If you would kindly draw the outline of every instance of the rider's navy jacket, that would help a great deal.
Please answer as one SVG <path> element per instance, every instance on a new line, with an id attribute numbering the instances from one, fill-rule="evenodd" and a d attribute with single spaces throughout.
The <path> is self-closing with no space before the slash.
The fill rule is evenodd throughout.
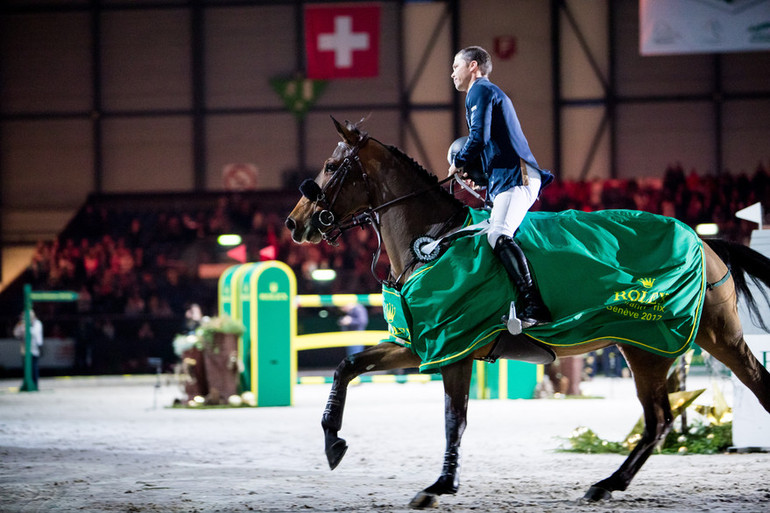
<path id="1" fill-rule="evenodd" d="M 455 164 L 458 169 L 480 157 L 482 169 L 489 180 L 488 191 L 489 196 L 492 200 L 496 195 L 522 183 L 520 159 L 524 161 L 531 167 L 540 168 L 527 142 L 511 100 L 499 87 L 490 82 L 486 76 L 475 80 L 466 95 L 466 119 L 470 133 L 466 144 L 455 157 Z M 553 174 L 541 169 L 541 188 L 546 186 L 553 178 Z"/>

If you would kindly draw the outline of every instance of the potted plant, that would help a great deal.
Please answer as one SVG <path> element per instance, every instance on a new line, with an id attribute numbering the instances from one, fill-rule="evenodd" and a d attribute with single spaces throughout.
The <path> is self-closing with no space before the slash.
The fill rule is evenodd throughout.
<path id="1" fill-rule="evenodd" d="M 242 323 L 226 315 L 215 317 L 204 317 L 196 331 L 203 356 L 208 391 L 206 398 L 206 404 L 227 404 L 229 397 L 238 393 L 238 377 L 241 371 L 238 355 L 238 338 L 245 333 L 245 328 Z"/>

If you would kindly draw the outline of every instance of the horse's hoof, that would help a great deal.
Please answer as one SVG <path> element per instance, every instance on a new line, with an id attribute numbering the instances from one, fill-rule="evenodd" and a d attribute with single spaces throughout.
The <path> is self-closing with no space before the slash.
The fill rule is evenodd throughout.
<path id="1" fill-rule="evenodd" d="M 411 501 L 408 506 L 412 509 L 421 509 L 434 508 L 438 506 L 438 499 L 437 495 L 423 491 L 420 491 Z"/>
<path id="2" fill-rule="evenodd" d="M 597 502 L 606 500 L 610 500 L 612 496 L 610 491 L 598 486 L 591 486 L 584 496 L 582 501 L 589 502 Z"/>
<path id="3" fill-rule="evenodd" d="M 333 443 L 326 451 L 328 462 L 331 470 L 334 470 L 339 464 L 347 451 L 348 447 L 344 439 L 340 438 Z"/>

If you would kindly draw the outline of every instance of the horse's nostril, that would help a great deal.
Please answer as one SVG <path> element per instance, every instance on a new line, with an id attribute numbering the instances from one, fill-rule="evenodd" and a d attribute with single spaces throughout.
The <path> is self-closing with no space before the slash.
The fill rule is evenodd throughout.
<path id="1" fill-rule="evenodd" d="M 296 226 L 295 221 L 290 217 L 288 217 L 285 222 L 286 227 L 290 230 L 294 230 Z"/>

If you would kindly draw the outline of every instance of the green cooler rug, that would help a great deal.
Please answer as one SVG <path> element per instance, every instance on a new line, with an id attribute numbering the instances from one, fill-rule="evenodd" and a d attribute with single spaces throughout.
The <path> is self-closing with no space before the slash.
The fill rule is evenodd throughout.
<path id="1" fill-rule="evenodd" d="M 528 213 L 515 238 L 528 257 L 532 272 L 554 322 L 524 330 L 527 335 L 552 346 L 573 346 L 604 338 L 611 338 L 665 356 L 678 356 L 690 348 L 699 324 L 705 289 L 705 259 L 701 240 L 689 227 L 674 219 L 638 211 L 609 210 L 589 213 L 578 211 Z M 432 372 L 493 341 L 505 327 L 501 320 L 518 293 L 483 235 L 458 239 L 438 258 L 413 272 L 400 291 L 383 286 L 383 310 L 394 342 L 409 346 L 422 360 L 420 372 Z M 488 217 L 488 212 L 470 209 L 467 224 L 476 223 Z"/>

